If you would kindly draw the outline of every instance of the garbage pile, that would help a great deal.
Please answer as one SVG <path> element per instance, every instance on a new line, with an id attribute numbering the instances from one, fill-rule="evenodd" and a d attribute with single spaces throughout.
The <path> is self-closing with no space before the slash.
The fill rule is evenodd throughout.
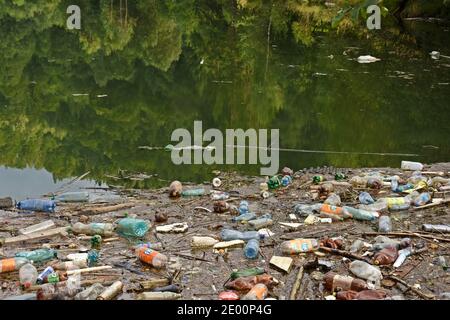
<path id="1" fill-rule="evenodd" d="M 402 161 L 400 170 L 387 168 L 342 170 L 331 168 L 294 171 L 286 167 L 274 177 L 242 177 L 232 173 L 218 173 L 211 183 L 199 186 L 173 181 L 168 188 L 157 190 L 111 190 L 100 196 L 95 192 L 81 191 L 60 193 L 48 198 L 23 200 L 16 203 L 10 198 L 0 199 L 0 299 L 41 300 L 69 299 L 86 300 L 136 299 L 145 300 L 200 299 L 242 300 L 287 299 L 365 300 L 374 299 L 449 299 L 450 285 L 441 279 L 448 277 L 450 219 L 448 207 L 450 200 L 450 163 L 427 166 L 414 162 Z"/>

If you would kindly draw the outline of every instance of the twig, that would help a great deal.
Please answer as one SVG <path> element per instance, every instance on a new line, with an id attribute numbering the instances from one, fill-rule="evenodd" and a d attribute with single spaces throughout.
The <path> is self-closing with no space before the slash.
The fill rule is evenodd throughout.
<path id="1" fill-rule="evenodd" d="M 430 294 L 426 294 L 421 291 L 413 286 L 411 285 L 410 285 L 403 280 L 395 276 L 391 275 L 388 276 L 388 277 L 402 284 L 415 293 L 421 297 L 425 299 L 434 299 L 435 297 L 434 295 Z"/>
<path id="2" fill-rule="evenodd" d="M 322 251 L 324 251 L 333 254 L 338 255 L 349 258 L 354 259 L 365 261 L 371 264 L 370 260 L 366 257 L 365 257 L 355 254 L 345 251 L 337 249 L 330 248 L 321 246 L 319 249 Z"/>
<path id="3" fill-rule="evenodd" d="M 290 300 L 296 300 L 296 297 L 298 290 L 300 287 L 303 276 L 304 268 L 303 266 L 300 266 L 293 286 L 290 295 Z"/>
<path id="4" fill-rule="evenodd" d="M 436 237 L 432 235 L 427 235 L 421 234 L 414 232 L 392 232 L 388 233 L 374 232 L 366 232 L 362 234 L 365 235 L 372 236 L 381 235 L 397 237 L 406 237 L 404 236 L 415 237 L 424 238 L 434 240 L 434 239 L 445 242 L 450 242 L 450 239 L 438 237 Z"/>

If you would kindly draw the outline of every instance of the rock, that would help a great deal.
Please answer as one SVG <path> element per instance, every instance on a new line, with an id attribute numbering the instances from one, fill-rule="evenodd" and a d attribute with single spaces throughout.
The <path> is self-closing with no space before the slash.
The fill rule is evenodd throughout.
<path id="1" fill-rule="evenodd" d="M 159 213 L 159 212 L 155 214 L 155 221 L 158 222 L 166 222 L 168 219 L 167 213 Z"/>
<path id="2" fill-rule="evenodd" d="M 182 189 L 182 185 L 180 181 L 174 181 L 170 184 L 169 189 L 169 196 L 172 197 L 177 197 L 181 196 Z"/>

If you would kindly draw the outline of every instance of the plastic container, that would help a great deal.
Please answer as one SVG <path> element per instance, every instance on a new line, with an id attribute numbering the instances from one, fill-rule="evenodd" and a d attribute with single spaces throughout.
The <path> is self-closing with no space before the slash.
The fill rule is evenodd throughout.
<path id="1" fill-rule="evenodd" d="M 288 185 L 292 183 L 292 177 L 288 175 L 285 175 L 281 180 L 281 184 L 283 187 L 287 187 Z"/>
<path id="2" fill-rule="evenodd" d="M 143 247 L 136 249 L 136 254 L 139 259 L 139 260 L 156 268 L 161 268 L 165 267 L 166 263 L 167 263 L 168 259 L 165 255 L 162 254 L 157 251 L 147 248 Z"/>
<path id="3" fill-rule="evenodd" d="M 250 268 L 244 269 L 237 271 L 232 272 L 229 277 L 233 280 L 242 277 L 254 276 L 263 274 L 265 271 L 264 269 L 259 267 L 254 267 L 256 268 Z"/>
<path id="4" fill-rule="evenodd" d="M 124 218 L 119 221 L 117 226 L 116 228 L 116 232 L 122 236 L 127 237 L 135 237 L 140 238 L 144 236 L 147 232 L 149 229 L 149 224 L 147 221 L 139 219 L 128 218 Z"/>
<path id="5" fill-rule="evenodd" d="M 87 192 L 67 192 L 60 195 L 56 196 L 54 200 L 58 202 L 88 202 L 89 200 L 89 193 Z"/>
<path id="6" fill-rule="evenodd" d="M 243 223 L 257 218 L 256 214 L 251 212 L 246 212 L 248 213 L 241 214 L 238 216 L 233 217 L 232 220 L 234 222 L 243 222 Z"/>
<path id="7" fill-rule="evenodd" d="M 105 287 L 99 283 L 96 283 L 79 293 L 74 297 L 74 300 L 96 300 L 99 295 L 103 292 L 105 291 Z"/>
<path id="8" fill-rule="evenodd" d="M 384 215 L 379 218 L 379 223 L 378 230 L 379 232 L 388 233 L 392 231 L 392 225 L 391 220 L 389 216 Z"/>
<path id="9" fill-rule="evenodd" d="M 423 170 L 423 164 L 419 162 L 405 161 L 401 161 L 401 169 L 404 170 L 419 171 Z"/>
<path id="10" fill-rule="evenodd" d="M 27 263 L 20 268 L 19 273 L 20 284 L 25 288 L 28 288 L 36 283 L 36 282 L 38 275 L 37 269 L 31 264 Z"/>
<path id="11" fill-rule="evenodd" d="M 416 206 L 422 206 L 426 204 L 431 201 L 431 197 L 430 193 L 426 192 L 423 192 L 417 197 L 413 200 L 413 204 Z"/>
<path id="12" fill-rule="evenodd" d="M 256 284 L 242 299 L 243 300 L 263 300 L 267 297 L 268 291 L 268 289 L 266 285 L 259 283 L 260 284 Z"/>
<path id="13" fill-rule="evenodd" d="M 238 208 L 240 216 L 241 215 L 242 215 L 249 212 L 249 204 L 248 202 L 244 200 L 245 201 L 241 201 Z"/>
<path id="14" fill-rule="evenodd" d="M 281 243 L 280 248 L 283 254 L 295 254 L 307 252 L 311 252 L 319 249 L 320 245 L 318 241 L 315 239 L 295 239 L 293 240 L 285 241 Z"/>
<path id="15" fill-rule="evenodd" d="M 29 261 L 29 260 L 25 258 L 21 258 L 17 257 L 15 258 L 9 258 L 0 260 L 0 273 L 4 273 L 11 272 L 19 270 L 22 266 L 30 262 Z"/>
<path id="16" fill-rule="evenodd" d="M 367 192 L 361 192 L 358 197 L 361 204 L 368 205 L 373 204 L 375 202 L 371 195 Z"/>
<path id="17" fill-rule="evenodd" d="M 397 248 L 393 247 L 387 247 L 377 252 L 374 256 L 374 264 L 377 265 L 388 265 L 393 264 L 396 260 L 398 256 L 398 252 Z"/>
<path id="18" fill-rule="evenodd" d="M 28 259 L 29 261 L 33 261 L 34 263 L 38 263 L 42 262 L 56 258 L 57 254 L 57 253 L 54 249 L 50 249 L 42 248 L 43 249 L 39 249 L 32 251 L 27 251 L 19 252 L 15 254 L 16 257 L 20 257 Z"/>
<path id="19" fill-rule="evenodd" d="M 78 222 L 73 225 L 71 229 L 73 233 L 77 234 L 94 235 L 99 234 L 97 235 L 106 236 L 112 236 L 114 233 L 114 228 L 113 224 L 109 223 L 96 223 L 84 224 L 80 222 Z"/>
<path id="20" fill-rule="evenodd" d="M 250 239 L 244 248 L 244 254 L 246 258 L 251 259 L 255 259 L 258 257 L 259 249 L 259 241 L 255 239 Z"/>
<path id="21" fill-rule="evenodd" d="M 380 212 L 389 210 L 388 209 L 388 205 L 387 202 L 381 199 L 370 205 L 362 205 L 364 204 L 358 205 L 358 208 L 363 210 L 370 211 Z"/>
<path id="22" fill-rule="evenodd" d="M 247 240 L 256 239 L 258 240 L 263 239 L 264 236 L 260 235 L 257 231 L 251 231 L 241 232 L 236 230 L 226 229 L 222 229 L 220 236 L 223 241 L 240 240 L 249 241 Z"/>
<path id="23" fill-rule="evenodd" d="M 382 275 L 382 274 L 378 267 L 374 266 L 371 265 L 363 261 L 358 260 L 354 260 L 356 261 L 351 262 L 349 266 L 350 271 L 355 275 L 360 278 L 365 279 L 377 287 L 379 287 L 381 283 Z"/>
<path id="24" fill-rule="evenodd" d="M 28 200 L 24 200 L 17 202 L 16 207 L 20 210 L 38 211 L 47 212 L 51 212 L 51 213 L 55 212 L 56 206 L 56 202 L 52 200 L 34 199 L 30 199 Z"/>
<path id="25" fill-rule="evenodd" d="M 406 259 L 406 258 L 412 254 L 412 248 L 410 247 L 408 247 L 404 249 L 398 251 L 398 256 L 393 265 L 394 268 L 397 268 L 401 266 Z"/>
<path id="26" fill-rule="evenodd" d="M 326 204 L 333 206 L 340 206 L 341 204 L 341 200 L 340 196 L 335 193 L 331 193 L 324 202 Z"/>
<path id="27" fill-rule="evenodd" d="M 254 229 L 257 230 L 264 228 L 273 224 L 273 220 L 271 218 L 267 217 L 261 217 L 261 218 L 249 221 L 249 226 Z"/>
<path id="28" fill-rule="evenodd" d="M 350 290 L 359 291 L 367 289 L 367 284 L 364 280 L 354 278 L 350 276 L 343 276 L 331 271 L 324 275 L 324 284 L 325 288 L 333 292 L 343 290 Z"/>

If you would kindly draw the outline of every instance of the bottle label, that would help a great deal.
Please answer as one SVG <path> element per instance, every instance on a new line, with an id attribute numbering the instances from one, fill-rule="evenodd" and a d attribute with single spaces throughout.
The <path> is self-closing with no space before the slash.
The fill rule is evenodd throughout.
<path id="1" fill-rule="evenodd" d="M 248 295 L 252 296 L 253 295 L 258 300 L 262 300 L 266 297 L 267 293 L 267 287 L 264 285 L 258 285 L 254 286 L 248 294 Z"/>
<path id="2" fill-rule="evenodd" d="M 343 210 L 341 207 L 334 206 L 326 204 L 323 204 L 320 210 L 321 212 L 329 214 L 335 214 L 337 215 L 342 214 Z"/>
<path id="3" fill-rule="evenodd" d="M 307 252 L 311 250 L 312 248 L 311 240 L 301 239 L 299 240 L 291 240 L 290 243 L 291 250 L 291 254 L 295 254 L 301 252 Z"/>
<path id="4" fill-rule="evenodd" d="M 11 259 L 7 259 L 1 260 L 1 267 L 0 271 L 3 273 L 4 272 L 10 272 L 15 270 L 15 259 L 13 258 L 9 258 Z"/>
<path id="5" fill-rule="evenodd" d="M 386 198 L 386 200 L 388 207 L 391 207 L 395 205 L 402 205 L 406 203 L 404 198 Z"/>
<path id="6" fill-rule="evenodd" d="M 55 283 L 59 282 L 59 274 L 55 272 L 50 274 L 47 277 L 47 282 L 50 283 Z"/>
<path id="7" fill-rule="evenodd" d="M 141 248 L 139 255 L 139 259 L 144 262 L 151 265 L 154 258 L 158 253 L 158 252 L 148 248 Z"/>

